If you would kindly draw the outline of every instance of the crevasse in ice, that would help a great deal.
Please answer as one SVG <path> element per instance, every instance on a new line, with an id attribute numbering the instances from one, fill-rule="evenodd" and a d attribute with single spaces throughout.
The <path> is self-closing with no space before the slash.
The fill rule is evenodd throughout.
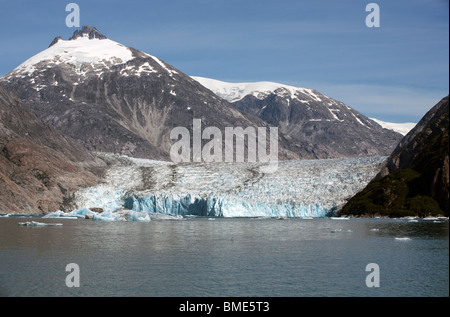
<path id="1" fill-rule="evenodd" d="M 94 220 L 111 221 L 121 220 L 136 221 L 151 221 L 147 214 L 162 214 L 174 216 L 185 216 L 189 215 L 213 217 L 319 217 L 332 216 L 345 201 L 366 186 L 379 170 L 386 157 L 288 161 L 278 162 L 278 167 L 274 173 L 263 173 L 264 163 L 186 163 L 180 164 L 132 158 L 103 153 L 98 155 L 108 156 L 109 160 L 113 159 L 116 163 L 108 170 L 104 183 L 77 192 L 75 199 L 79 211 L 92 207 L 101 207 L 104 213 L 94 215 Z"/>

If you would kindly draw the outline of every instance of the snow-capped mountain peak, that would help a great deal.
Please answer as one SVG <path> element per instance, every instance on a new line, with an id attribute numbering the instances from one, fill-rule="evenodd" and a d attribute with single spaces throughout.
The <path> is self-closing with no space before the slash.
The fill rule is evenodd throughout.
<path id="1" fill-rule="evenodd" d="M 73 36 L 68 40 L 64 40 L 59 37 L 55 38 L 48 48 L 30 58 L 17 67 L 13 72 L 24 75 L 33 73 L 39 68 L 38 65 L 42 62 L 46 63 L 46 67 L 49 68 L 63 63 L 75 68 L 79 72 L 82 68 L 83 64 L 87 63 L 94 68 L 104 66 L 123 64 L 132 59 L 133 55 L 132 51 L 124 45 L 108 39 L 94 28 L 89 26 L 85 26 L 80 31 L 75 31 Z"/>
<path id="2" fill-rule="evenodd" d="M 64 40 L 60 37 L 55 37 L 48 48 L 33 56 L 24 62 L 2 78 L 3 81 L 16 76 L 23 78 L 31 76 L 40 76 L 44 74 L 46 70 L 59 66 L 67 68 L 80 77 L 78 81 L 81 81 L 88 77 L 93 76 L 100 77 L 114 66 L 120 66 L 120 76 L 136 76 L 147 75 L 153 73 L 165 72 L 170 76 L 179 74 L 175 69 L 158 58 L 149 54 L 131 48 L 109 39 L 94 27 L 90 26 L 85 26 L 80 30 L 76 30 L 70 39 Z M 136 61 L 132 63 L 127 63 L 133 60 Z M 37 82 L 32 80 L 32 84 Z"/>
<path id="3" fill-rule="evenodd" d="M 88 26 L 83 26 L 81 30 L 76 30 L 73 35 L 69 40 L 75 40 L 80 37 L 86 37 L 90 39 L 107 39 L 107 37 L 98 31 L 95 27 L 87 25 Z"/>

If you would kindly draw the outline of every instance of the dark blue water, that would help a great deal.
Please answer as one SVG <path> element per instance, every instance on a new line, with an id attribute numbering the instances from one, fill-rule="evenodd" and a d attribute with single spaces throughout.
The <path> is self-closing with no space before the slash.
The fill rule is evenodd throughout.
<path id="1" fill-rule="evenodd" d="M 449 233 L 448 220 L 410 222 L 398 219 L 354 219 L 346 220 L 318 219 L 218 219 L 196 218 L 177 221 L 163 220 L 146 223 L 119 222 L 105 223 L 86 220 L 23 218 L 0 218 L 0 296 L 124 296 L 175 297 L 185 296 L 264 297 L 358 296 L 421 297 L 449 296 Z M 79 266 L 80 287 L 67 287 L 65 278 L 72 273 L 65 270 L 68 263 L 75 263 Z M 379 268 L 379 287 L 367 287 L 365 278 L 373 272 L 365 270 L 368 263 L 376 263 Z M 29 220 L 63 223 L 63 226 L 37 227 L 24 227 L 17 224 Z"/>

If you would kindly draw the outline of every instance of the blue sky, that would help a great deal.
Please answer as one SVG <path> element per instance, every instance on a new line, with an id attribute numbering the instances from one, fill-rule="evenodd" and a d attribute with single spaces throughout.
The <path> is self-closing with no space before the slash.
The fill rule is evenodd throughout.
<path id="1" fill-rule="evenodd" d="M 449 0 L 380 0 L 376 1 L 352 0 L 269 0 L 131 0 L 127 1 L 109 0 L 67 1 L 56 0 L 24 1 L 0 0 L 0 77 L 45 48 L 57 34 L 68 40 L 75 29 L 65 25 L 67 3 L 74 2 L 80 6 L 81 25 L 93 25 L 108 38 L 159 57 L 189 75 L 201 76 L 232 82 L 271 81 L 315 89 L 352 107 L 368 116 L 391 122 L 417 122 L 432 106 L 449 93 Z M 369 2 L 376 2 L 380 8 L 380 28 L 368 28 L 364 22 L 368 13 L 364 10 Z"/>

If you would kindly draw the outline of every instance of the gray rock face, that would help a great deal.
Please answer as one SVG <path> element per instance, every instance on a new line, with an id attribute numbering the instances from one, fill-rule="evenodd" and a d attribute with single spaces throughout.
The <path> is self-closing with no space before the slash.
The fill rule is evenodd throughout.
<path id="1" fill-rule="evenodd" d="M 55 44 L 59 41 L 63 39 L 59 36 L 58 36 L 56 37 L 55 37 L 53 41 L 50 43 L 49 47 L 53 46 Z"/>
<path id="2" fill-rule="evenodd" d="M 333 158 L 389 155 L 398 142 L 402 138 L 401 134 L 383 128 L 377 123 L 341 102 L 324 95 L 312 89 L 296 87 L 272 82 L 229 83 L 201 77 L 192 77 L 218 95 L 233 103 L 236 108 L 246 113 L 259 118 L 271 125 L 276 126 L 292 146 L 296 146 L 299 150 L 300 157 L 313 159 L 320 158 Z"/>
<path id="3" fill-rule="evenodd" d="M 137 157 L 168 160 L 170 148 L 175 141 L 170 139 L 170 131 L 176 127 L 185 127 L 192 131 L 193 119 L 201 119 L 202 128 L 209 126 L 218 128 L 223 132 L 226 127 L 268 127 L 267 122 L 237 110 L 232 104 L 220 98 L 191 78 L 163 61 L 155 57 L 104 38 L 93 28 L 85 27 L 80 31 L 76 31 L 70 41 L 59 40 L 52 46 L 1 78 L 2 82 L 13 91 L 44 121 L 63 133 L 79 141 L 86 148 L 93 151 L 109 152 Z M 298 158 L 295 147 L 291 147 L 281 135 L 279 141 L 279 159 L 293 159 Z M 77 50 L 72 43 L 83 46 L 82 50 Z"/>
<path id="4" fill-rule="evenodd" d="M 233 104 L 239 109 L 245 112 L 250 113 L 279 128 L 289 141 L 303 149 L 302 156 L 308 158 L 329 158 L 375 156 L 384 156 L 390 154 L 402 136 L 395 132 L 383 128 L 372 120 L 342 103 L 326 96 L 316 91 L 311 95 L 300 90 L 294 95 L 282 88 L 281 88 L 259 99 L 253 95 L 248 95 Z"/>
<path id="5" fill-rule="evenodd" d="M 74 40 L 80 37 L 86 36 L 90 39 L 107 39 L 107 37 L 99 32 L 95 27 L 91 26 L 87 25 L 89 26 L 83 26 L 81 30 L 76 30 L 73 35 L 69 40 Z"/>
<path id="6" fill-rule="evenodd" d="M 96 168 L 102 168 L 104 163 L 96 158 L 79 144 L 44 123 L 26 106 L 14 94 L 7 90 L 0 84 L 0 213 L 26 213 L 35 214 L 52 212 L 69 206 L 74 194 L 78 189 L 96 184 L 100 180 L 90 170 Z"/>

